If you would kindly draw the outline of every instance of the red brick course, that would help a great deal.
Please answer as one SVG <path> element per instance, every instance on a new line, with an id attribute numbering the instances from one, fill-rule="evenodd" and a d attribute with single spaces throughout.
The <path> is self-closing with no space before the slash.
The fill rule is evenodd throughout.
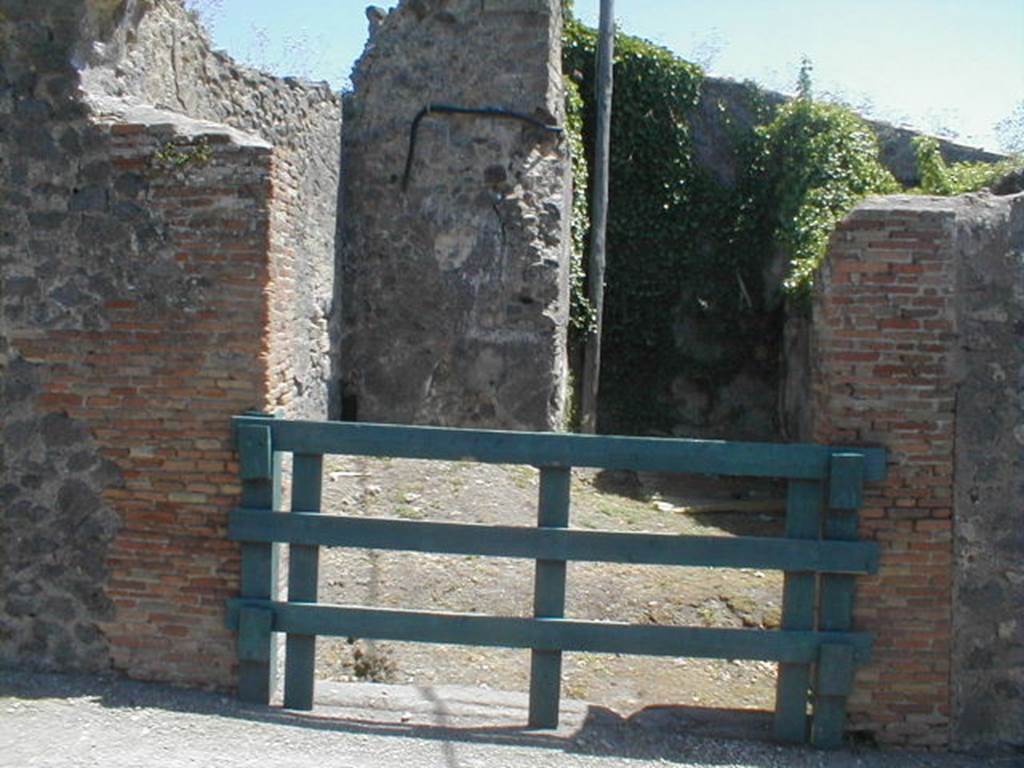
<path id="1" fill-rule="evenodd" d="M 952 214 L 944 211 L 906 211 L 869 208 L 856 211 L 837 230 L 816 287 L 812 347 L 815 440 L 823 443 L 884 445 L 890 452 L 888 480 L 868 486 L 861 515 L 861 537 L 878 541 L 883 553 L 878 574 L 858 580 L 855 623 L 876 635 L 873 662 L 859 671 L 849 707 L 849 728 L 868 733 L 884 744 L 941 747 L 950 739 L 950 673 L 955 382 L 953 364 L 956 315 L 953 300 L 956 276 L 952 250 Z"/>

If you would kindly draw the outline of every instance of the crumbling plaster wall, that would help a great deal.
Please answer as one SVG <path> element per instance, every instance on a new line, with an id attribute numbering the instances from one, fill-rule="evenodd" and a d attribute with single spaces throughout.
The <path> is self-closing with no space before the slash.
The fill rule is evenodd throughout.
<path id="1" fill-rule="evenodd" d="M 566 138 L 513 119 L 479 116 L 433 114 L 420 122 L 408 188 L 403 190 L 403 171 L 409 149 L 411 124 L 419 111 L 431 103 L 508 109 L 560 127 L 565 120 L 560 65 L 561 12 L 558 0 L 406 0 L 388 14 L 371 8 L 371 39 L 353 74 L 354 93 L 346 103 L 344 140 L 342 281 L 344 291 L 343 392 L 349 416 L 360 420 L 545 430 L 562 428 L 565 405 L 568 247 L 570 167 Z"/>

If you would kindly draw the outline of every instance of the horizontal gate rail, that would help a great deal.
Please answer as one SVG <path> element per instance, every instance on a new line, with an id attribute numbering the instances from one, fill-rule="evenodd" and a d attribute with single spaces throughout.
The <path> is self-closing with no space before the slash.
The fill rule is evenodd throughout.
<path id="1" fill-rule="evenodd" d="M 878 571 L 879 546 L 874 542 L 844 541 L 802 541 L 784 538 L 700 536 L 535 528 L 413 521 L 403 519 L 330 516 L 298 512 L 278 513 L 239 509 L 229 514 L 229 537 L 236 540 L 469 555 L 555 560 L 827 572 L 831 573 L 866 574 Z"/>
<path id="2" fill-rule="evenodd" d="M 531 649 L 530 726 L 557 726 L 563 651 L 576 651 L 774 661 L 778 663 L 774 732 L 776 739 L 832 747 L 840 743 L 856 666 L 870 659 L 872 635 L 855 631 L 852 614 L 856 575 L 875 573 L 879 567 L 879 545 L 857 540 L 863 483 L 885 479 L 887 457 L 884 449 L 540 433 L 281 420 L 261 414 L 234 418 L 242 486 L 241 506 L 229 514 L 228 537 L 242 543 L 241 596 L 228 601 L 227 625 L 238 632 L 239 694 L 244 700 L 268 703 L 273 695 L 275 632 L 287 634 L 284 703 L 292 709 L 312 709 L 316 635 Z M 782 478 L 788 481 L 785 537 L 714 537 L 570 529 L 570 469 L 575 467 Z M 532 465 L 540 470 L 537 527 L 484 525 L 320 514 L 324 454 Z M 631 624 L 564 619 L 566 564 L 569 560 L 643 565 L 765 569 L 785 572 L 781 629 L 765 630 Z M 535 563 L 533 617 L 516 617 L 318 604 L 319 548 L 323 546 L 533 559 Z M 284 453 L 294 453 L 291 512 L 281 512 L 281 466 Z M 288 602 L 278 600 L 277 551 L 283 543 L 290 546 Z"/>
<path id="3" fill-rule="evenodd" d="M 260 608 L 272 611 L 274 619 L 272 630 L 290 633 L 361 637 L 400 641 L 443 643 L 477 646 L 686 657 L 740 659 L 806 663 L 815 662 L 823 645 L 844 645 L 852 647 L 855 661 L 864 662 L 870 658 L 871 637 L 868 633 L 843 632 L 791 631 L 646 625 L 550 618 L 498 617 L 465 613 L 420 611 L 266 601 L 260 602 L 238 599 L 229 601 L 228 626 L 237 629 L 241 608 Z"/>
<path id="4" fill-rule="evenodd" d="M 514 432 L 337 422 L 287 421 L 244 416 L 235 418 L 236 425 L 256 424 L 270 428 L 274 450 L 285 452 L 460 461 L 508 464 L 524 464 L 538 467 L 553 466 L 805 479 L 823 479 L 829 476 L 831 456 L 854 449 L 864 457 L 864 480 L 878 480 L 885 477 L 885 450 L 868 448 L 847 449 L 809 444 L 748 443 L 667 438 L 620 437 L 555 433 Z"/>

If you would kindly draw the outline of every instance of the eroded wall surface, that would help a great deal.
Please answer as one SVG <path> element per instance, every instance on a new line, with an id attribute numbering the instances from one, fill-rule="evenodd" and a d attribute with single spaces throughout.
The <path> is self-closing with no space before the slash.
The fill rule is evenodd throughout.
<path id="1" fill-rule="evenodd" d="M 104 455 L 89 424 L 69 407 L 81 403 L 83 394 L 68 391 L 72 382 L 57 382 L 46 359 L 23 348 L 53 334 L 106 330 L 103 304 L 119 295 L 131 279 L 146 293 L 155 287 L 152 282 L 106 266 L 114 260 L 108 243 L 147 242 L 156 232 L 145 227 L 134 231 L 129 222 L 111 231 L 110 168 L 103 137 L 76 96 L 77 80 L 71 64 L 84 11 L 81 2 L 60 0 L 40 8 L 6 2 L 0 4 L 0 181 L 4 197 L 0 198 L 0 366 L 0 534 L 0 657 L 4 662 L 92 669 L 109 664 L 109 646 L 98 625 L 115 614 L 106 586 L 111 576 L 106 557 L 120 521 L 105 491 L 124 483 L 121 471 L 111 457 Z M 57 351 L 70 358 L 78 340 Z"/>
<path id="2" fill-rule="evenodd" d="M 561 428 L 565 403 L 569 195 L 569 163 L 566 138 L 514 119 L 473 115 L 430 115 L 420 122 L 407 188 L 402 188 L 413 120 L 421 109 L 433 103 L 475 108 L 497 107 L 526 114 L 546 124 L 563 125 L 564 111 L 560 69 L 560 3 L 551 0 L 406 0 L 388 14 L 371 9 L 372 37 L 353 75 L 354 94 L 346 104 L 342 259 L 344 292 L 343 389 L 347 417 L 359 420 L 544 430 Z"/>
<path id="3" fill-rule="evenodd" d="M 1024 195 L 1008 198 L 976 198 L 965 203 L 956 217 L 956 240 L 959 272 L 957 301 L 960 320 L 960 362 L 955 443 L 955 561 L 952 660 L 954 743 L 962 747 L 1024 745 Z"/>

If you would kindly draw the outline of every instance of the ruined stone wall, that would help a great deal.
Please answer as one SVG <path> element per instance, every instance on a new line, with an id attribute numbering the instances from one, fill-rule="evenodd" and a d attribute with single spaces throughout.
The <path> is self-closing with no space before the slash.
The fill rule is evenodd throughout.
<path id="1" fill-rule="evenodd" d="M 1018 375 L 1022 357 L 1017 319 L 1021 313 L 1020 198 L 973 196 L 954 198 L 900 197 L 868 199 L 839 226 L 816 284 L 812 338 L 813 439 L 828 443 L 883 445 L 890 451 L 889 478 L 866 491 L 860 536 L 880 542 L 883 557 L 878 575 L 858 580 L 855 624 L 876 634 L 874 662 L 859 671 L 850 706 L 850 726 L 885 743 L 919 746 L 991 746 L 1020 740 L 1022 641 L 1019 618 L 1024 607 L 1020 575 L 1022 506 L 1019 447 L 1013 434 L 1022 417 Z"/>
<path id="2" fill-rule="evenodd" d="M 101 133 L 91 125 L 76 95 L 77 79 L 70 64 L 83 16 L 82 3 L 64 0 L 41 9 L 0 2 L 0 278 L 0 512 L 0 657 L 2 661 L 96 669 L 109 663 L 108 645 L 97 624 L 113 615 L 114 607 L 104 588 L 110 576 L 106 555 L 120 521 L 103 491 L 121 482 L 120 467 L 102 452 L 88 424 L 70 413 L 67 406 L 81 404 L 83 394 L 51 388 L 52 371 L 45 360 L 22 349 L 48 334 L 105 329 L 103 305 L 133 278 L 118 270 L 106 275 L 107 241 L 146 241 L 154 232 L 120 230 L 121 237 L 108 238 L 110 167 Z M 54 354 L 72 356 L 79 341 L 70 341 Z M 141 279 L 142 290 L 152 289 L 152 282 Z"/>
<path id="3" fill-rule="evenodd" d="M 700 101 L 688 118 L 691 127 L 695 162 L 716 180 L 728 188 L 734 187 L 740 170 L 738 166 L 737 141 L 751 130 L 792 96 L 763 88 L 750 81 L 740 82 L 727 78 L 707 77 L 701 83 Z M 880 162 L 907 188 L 921 184 L 912 141 L 922 133 L 881 121 L 869 120 L 870 125 L 878 137 Z M 1006 157 L 935 136 L 942 157 L 949 164 L 963 162 L 998 162 Z"/>
<path id="4" fill-rule="evenodd" d="M 967 201 L 957 210 L 956 231 L 960 363 L 955 441 L 953 656 L 952 663 L 954 744 L 961 747 L 1012 745 L 1024 748 L 1024 195 L 1011 198 L 978 198 Z"/>
<path id="5" fill-rule="evenodd" d="M 292 234 L 299 214 L 333 207 L 337 189 L 322 188 L 316 201 L 305 194 L 312 170 L 299 171 L 287 148 L 276 149 L 262 137 L 104 93 L 83 94 L 79 66 L 95 53 L 94 40 L 129 36 L 133 4 L 64 0 L 39 5 L 0 0 L 0 371 L 0 534 L 0 662 L 52 668 L 116 669 L 138 677 L 226 687 L 234 682 L 234 641 L 223 625 L 224 599 L 238 592 L 238 546 L 226 540 L 226 512 L 239 498 L 229 416 L 246 410 L 284 407 L 301 414 L 326 403 L 323 369 L 310 368 L 303 328 L 292 338 L 297 309 L 324 306 L 303 293 L 313 260 L 304 262 Z M 304 318 L 322 350 L 327 348 L 324 318 L 318 309 Z M 328 182 L 338 174 L 335 154 L 314 155 Z M 322 240 L 324 260 L 334 261 L 328 235 Z M 264 120 L 275 119 L 268 101 Z"/>
<path id="6" fill-rule="evenodd" d="M 109 608 L 95 625 L 110 650 L 106 665 L 140 678 L 225 686 L 233 682 L 234 642 L 223 624 L 223 601 L 238 591 L 238 548 L 226 539 L 226 513 L 237 501 L 237 485 L 228 415 L 265 404 L 270 393 L 267 371 L 255 363 L 264 347 L 265 291 L 269 281 L 267 260 L 271 199 L 271 149 L 263 143 L 203 131 L 176 151 L 202 151 L 204 159 L 174 171 L 161 170 L 160 155 L 177 132 L 168 126 L 120 122 L 108 127 L 112 157 L 111 202 L 116 210 L 133 209 L 134 216 L 95 222 L 101 237 L 118 239 L 114 251 L 129 280 L 159 270 L 161 281 L 144 294 L 129 285 L 110 286 L 96 328 L 62 328 L 12 333 L 21 357 L 39 367 L 42 393 L 37 402 L 55 409 L 44 420 L 67 420 L 92 437 L 101 466 L 116 467 L 118 481 L 91 494 L 62 481 L 50 530 L 67 542 L 58 556 L 103 557 L 91 567 L 105 569 L 108 579 L 93 581 L 91 589 Z M 40 536 L 39 518 L 8 515 L 14 537 L 13 548 L 30 573 L 48 558 L 20 546 L 25 539 Z M 116 529 L 102 553 L 83 545 L 77 534 L 97 525 L 96 518 Z M 133 251 L 126 242 L 139 233 L 157 233 L 144 250 Z M 38 627 L 62 618 L 39 604 Z M 46 510 L 45 497 L 33 493 L 36 510 Z M 227 189 L 238 185 L 248 189 L 244 199 Z M 29 660 L 45 666 L 51 659 L 43 655 Z M 102 505 L 108 508 L 101 517 L 89 518 Z M 66 666 L 59 654 L 51 663 Z"/>
<path id="7" fill-rule="evenodd" d="M 182 7 L 179 0 L 129 1 L 122 22 L 82 74 L 83 84 L 96 111 L 116 110 L 118 101 L 146 103 L 194 118 L 223 124 L 260 137 L 274 146 L 279 190 L 275 207 L 275 247 L 280 250 L 280 279 L 272 319 L 279 358 L 271 362 L 273 380 L 272 403 L 290 417 L 325 418 L 337 398 L 332 360 L 337 362 L 340 315 L 335 312 L 335 241 L 340 154 L 341 100 L 326 84 L 314 84 L 290 78 L 278 78 L 237 64 L 224 54 L 213 50 L 205 31 Z"/>
<path id="8" fill-rule="evenodd" d="M 407 0 L 389 13 L 370 11 L 375 31 L 353 74 L 354 93 L 346 105 L 344 141 L 343 264 L 344 301 L 343 388 L 349 419 L 544 430 L 561 428 L 565 403 L 569 192 L 569 163 L 565 138 L 518 121 L 487 116 L 431 115 L 421 121 L 407 190 L 402 183 L 413 119 L 425 105 L 437 103 L 477 108 L 498 107 L 524 113 L 545 123 L 563 125 L 564 110 L 560 70 L 560 4 L 554 0 Z"/>

